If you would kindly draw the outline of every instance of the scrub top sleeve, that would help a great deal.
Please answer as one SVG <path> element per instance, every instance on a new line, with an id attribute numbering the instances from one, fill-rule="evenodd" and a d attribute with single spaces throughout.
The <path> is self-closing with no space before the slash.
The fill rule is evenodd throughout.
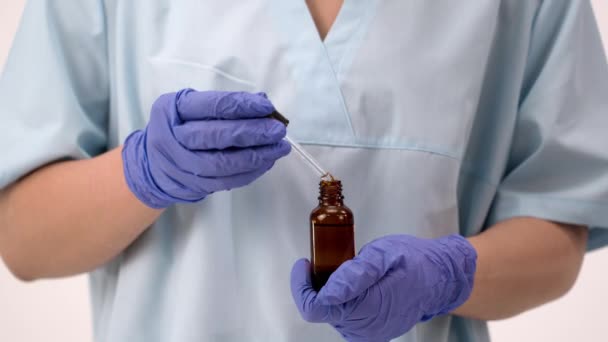
<path id="1" fill-rule="evenodd" d="M 62 1 L 48 0 L 30 0 L 26 5 L 22 19 L 0 81 L 0 190 L 32 170 L 56 160 L 87 158 L 101 153 L 106 150 L 109 88 L 105 20 L 103 4 L 97 0 Z"/>
<path id="2" fill-rule="evenodd" d="M 589 1 L 545 0 L 539 7 L 532 30 L 528 59 L 520 100 L 519 112 L 506 169 L 495 198 L 488 220 L 490 225 L 512 217 L 528 216 L 566 223 L 588 226 L 590 230 L 588 250 L 608 244 L 608 69 L 600 37 Z"/>

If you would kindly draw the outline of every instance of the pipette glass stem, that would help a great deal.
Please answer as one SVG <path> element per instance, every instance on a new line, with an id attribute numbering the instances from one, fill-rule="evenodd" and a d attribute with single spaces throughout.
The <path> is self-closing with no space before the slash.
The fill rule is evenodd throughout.
<path id="1" fill-rule="evenodd" d="M 294 141 L 288 136 L 284 138 L 289 142 L 292 147 L 302 159 L 306 161 L 309 166 L 317 173 L 318 173 L 319 177 L 323 177 L 328 174 L 318 163 L 309 153 L 305 151 L 301 145 Z"/>

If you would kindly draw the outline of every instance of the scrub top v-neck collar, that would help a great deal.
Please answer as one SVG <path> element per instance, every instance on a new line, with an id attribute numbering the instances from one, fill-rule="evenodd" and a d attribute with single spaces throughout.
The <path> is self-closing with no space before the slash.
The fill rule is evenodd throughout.
<path id="1" fill-rule="evenodd" d="M 355 134 L 348 109 L 340 87 L 340 83 L 351 64 L 375 11 L 377 0 L 361 1 L 345 1 L 324 40 L 321 39 L 309 9 L 304 0 L 294 1 L 270 0 L 272 17 L 285 45 L 285 56 L 290 66 L 297 85 L 298 103 L 305 102 L 307 110 L 304 121 L 296 117 L 293 123 L 293 135 L 303 143 L 315 143 L 319 141 L 308 141 L 311 136 L 305 133 L 314 129 L 316 137 L 329 142 L 346 138 L 352 141 Z M 305 127 L 308 123 L 314 123 L 315 127 Z"/>

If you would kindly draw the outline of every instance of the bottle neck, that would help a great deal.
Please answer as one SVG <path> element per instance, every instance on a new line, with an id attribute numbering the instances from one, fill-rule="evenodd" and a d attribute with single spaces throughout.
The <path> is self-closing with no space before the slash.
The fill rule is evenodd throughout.
<path id="1" fill-rule="evenodd" d="M 326 181 L 324 180 L 320 182 L 319 205 L 322 206 L 344 206 L 343 200 L 342 189 L 341 181 L 337 180 Z"/>

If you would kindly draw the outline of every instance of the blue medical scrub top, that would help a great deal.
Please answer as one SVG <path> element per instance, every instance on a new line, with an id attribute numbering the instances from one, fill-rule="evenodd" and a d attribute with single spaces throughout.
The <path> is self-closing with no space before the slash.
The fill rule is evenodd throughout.
<path id="1" fill-rule="evenodd" d="M 0 83 L 0 187 L 5 187 L 32 170 L 55 160 L 91 158 L 120 145 L 129 133 L 146 125 L 151 105 L 159 95 L 188 87 L 200 90 L 266 91 L 276 107 L 290 118 L 289 135 L 306 145 L 319 162 L 344 182 L 346 202 L 355 212 L 357 246 L 387 234 L 402 233 L 434 238 L 453 233 L 471 236 L 499 221 L 520 215 L 590 226 L 589 249 L 608 243 L 608 70 L 589 0 L 464 1 L 388 0 L 346 1 L 325 41 L 321 41 L 304 1 L 266 0 L 231 1 L 109 0 L 30 0 Z M 293 154 L 248 187 L 213 194 L 199 204 L 170 206 L 158 221 L 121 254 L 90 274 L 96 342 L 149 341 L 341 341 L 341 337 L 327 325 L 305 323 L 299 316 L 289 291 L 289 272 L 295 259 L 309 255 L 308 213 L 316 204 L 318 178 Z M 395 341 L 489 341 L 485 322 L 446 315 L 423 323 Z"/>

